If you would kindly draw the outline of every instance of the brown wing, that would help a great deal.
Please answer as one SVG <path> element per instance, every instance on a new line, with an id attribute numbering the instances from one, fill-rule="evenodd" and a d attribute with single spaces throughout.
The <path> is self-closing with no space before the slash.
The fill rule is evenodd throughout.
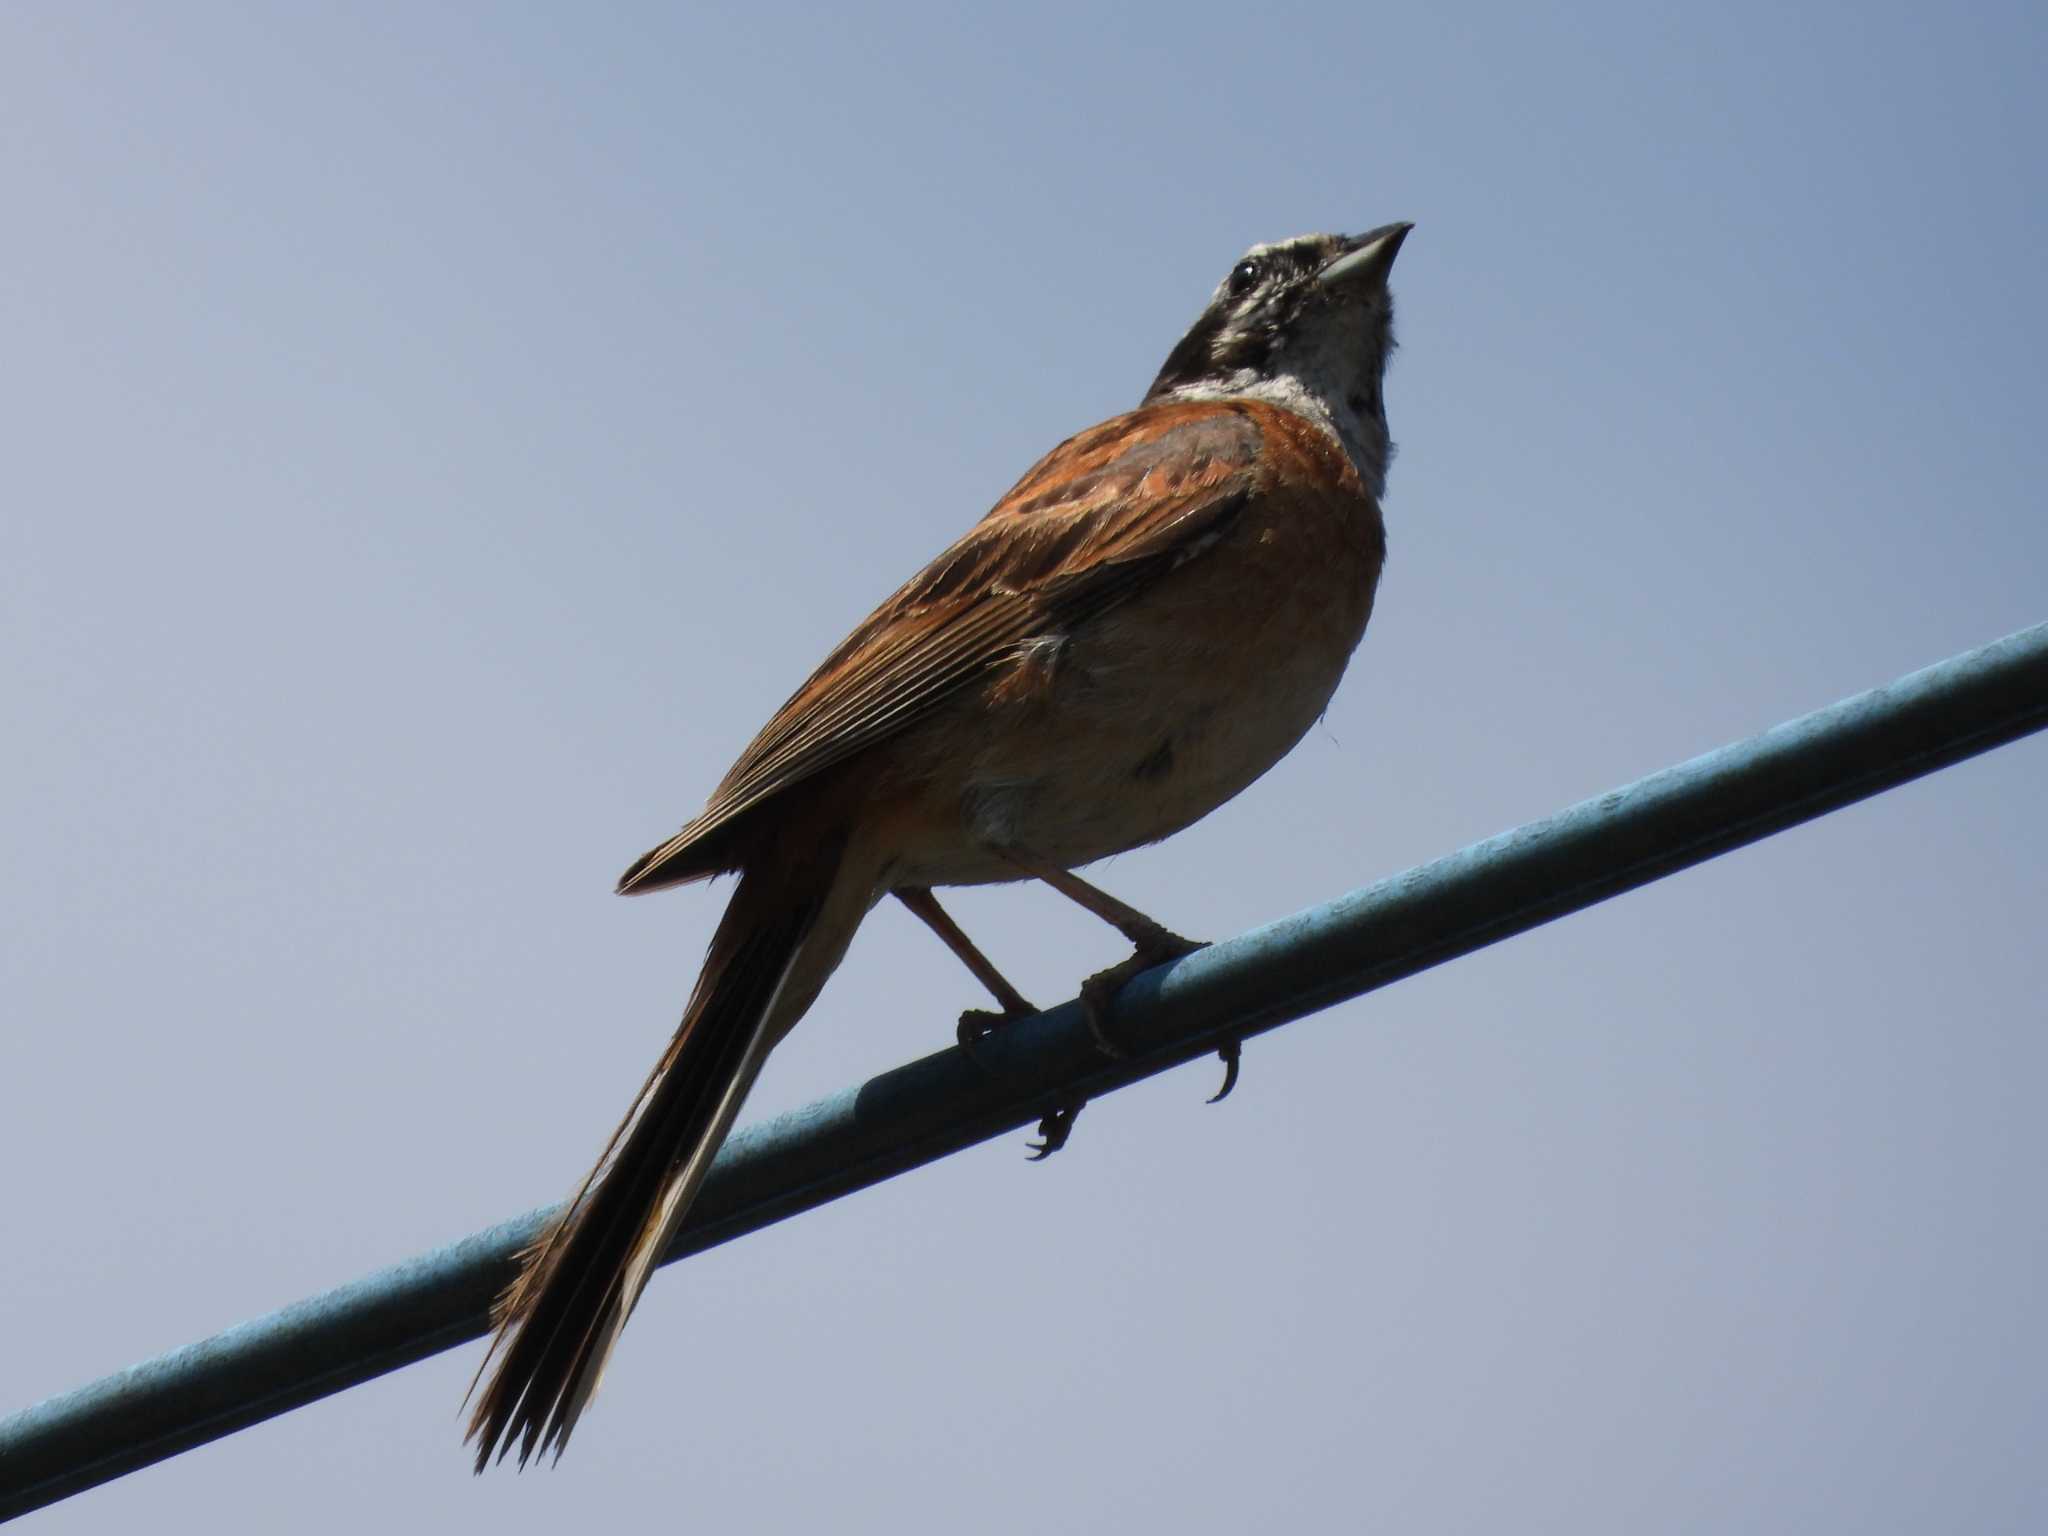
<path id="1" fill-rule="evenodd" d="M 635 862 L 620 880 L 621 892 L 637 892 L 707 876 L 731 866 L 716 835 L 769 798 L 915 723 L 956 690 L 1008 663 L 1032 637 L 1059 631 L 1118 602 L 1140 584 L 1209 546 L 1253 490 L 1264 407 L 1238 401 L 1144 407 L 1071 438 L 1042 459 L 975 527 L 887 600 L 836 649 L 758 734 L 714 793 L 705 811 L 674 837 Z"/>

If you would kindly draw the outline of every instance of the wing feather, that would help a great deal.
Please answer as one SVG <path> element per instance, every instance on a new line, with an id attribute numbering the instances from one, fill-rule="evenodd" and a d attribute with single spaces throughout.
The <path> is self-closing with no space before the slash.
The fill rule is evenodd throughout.
<path id="1" fill-rule="evenodd" d="M 1262 406 L 1241 401 L 1144 407 L 1070 439 L 1040 461 L 978 524 L 881 605 L 815 671 L 749 744 L 696 820 L 633 864 L 619 882 L 621 891 L 640 891 L 707 876 L 731 866 L 718 845 L 734 821 L 798 783 L 911 726 L 953 693 L 1014 659 L 1023 644 L 1101 613 L 1215 540 L 1256 487 Z"/>

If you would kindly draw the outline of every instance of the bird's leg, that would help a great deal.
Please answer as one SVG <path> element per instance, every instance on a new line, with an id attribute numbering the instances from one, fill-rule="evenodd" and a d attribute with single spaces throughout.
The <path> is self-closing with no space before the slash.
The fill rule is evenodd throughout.
<path id="1" fill-rule="evenodd" d="M 942 907 L 928 887 L 904 887 L 894 891 L 899 900 L 940 938 L 994 997 L 1002 1009 L 1000 1014 L 972 1008 L 961 1013 L 957 1032 L 958 1042 L 972 1054 L 979 1039 L 1007 1022 L 1039 1012 L 995 967 Z"/>
<path id="2" fill-rule="evenodd" d="M 925 923 L 989 990 L 1002 1006 L 1001 1014 L 972 1008 L 961 1013 L 958 1028 L 958 1042 L 979 1065 L 982 1061 L 976 1046 L 988 1033 L 1017 1018 L 1040 1012 L 1009 983 L 942 907 L 928 887 L 904 887 L 894 891 L 900 901 Z M 1048 1112 L 1037 1126 L 1041 1141 L 1031 1145 L 1029 1161 L 1043 1160 L 1066 1145 L 1084 1101 L 1077 1101 Z"/>
<path id="3" fill-rule="evenodd" d="M 1207 946 L 1206 942 L 1187 939 L 1075 874 L 1011 848 L 1004 855 L 1022 871 L 1036 877 L 1118 929 L 1134 945 L 1134 953 L 1124 961 L 1086 979 L 1079 990 L 1085 1019 L 1100 1050 L 1115 1059 L 1128 1054 L 1109 1034 L 1106 1023 L 1111 1005 L 1124 984 L 1139 973 Z M 1230 1072 L 1220 1099 L 1235 1084 L 1234 1044 L 1222 1053 Z"/>

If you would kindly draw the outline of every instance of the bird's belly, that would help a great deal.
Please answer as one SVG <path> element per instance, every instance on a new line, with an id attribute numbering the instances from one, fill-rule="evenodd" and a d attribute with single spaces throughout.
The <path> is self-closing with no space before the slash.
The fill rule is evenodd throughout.
<path id="1" fill-rule="evenodd" d="M 1378 552 L 1321 529 L 1250 524 L 1143 593 L 1062 636 L 1047 637 L 974 702 L 985 734 L 964 779 L 932 786 L 947 801 L 927 825 L 942 833 L 909 854 L 899 883 L 966 884 L 1017 878 L 999 850 L 1012 847 L 1070 868 L 1167 837 L 1233 797 L 1285 755 L 1323 713 L 1370 615 Z M 1304 533 L 1324 533 L 1313 552 L 1300 547 Z"/>

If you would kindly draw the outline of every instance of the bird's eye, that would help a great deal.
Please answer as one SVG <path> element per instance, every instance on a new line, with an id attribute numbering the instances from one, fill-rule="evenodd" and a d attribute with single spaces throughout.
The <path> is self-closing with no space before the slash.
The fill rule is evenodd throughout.
<path id="1" fill-rule="evenodd" d="M 1260 263 L 1254 259 L 1246 259 L 1238 264 L 1232 271 L 1227 281 L 1227 290 L 1231 297 L 1242 297 L 1251 291 L 1260 278 L 1262 269 Z"/>

